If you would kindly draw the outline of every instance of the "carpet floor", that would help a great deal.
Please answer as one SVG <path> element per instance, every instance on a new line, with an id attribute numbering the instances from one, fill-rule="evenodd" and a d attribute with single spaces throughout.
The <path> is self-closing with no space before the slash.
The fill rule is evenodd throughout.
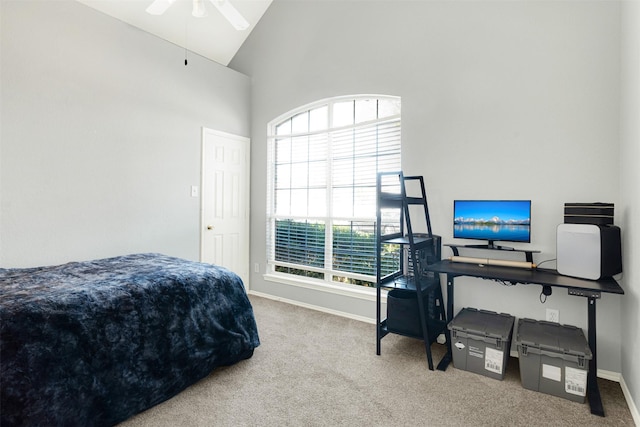
<path id="1" fill-rule="evenodd" d="M 252 358 L 230 367 L 221 368 L 176 396 L 121 423 L 120 427 L 207 426 L 419 426 L 634 426 L 633 420 L 619 383 L 598 379 L 606 417 L 591 416 L 588 403 L 581 404 L 558 397 L 524 389 L 521 384 L 517 357 L 508 359 L 505 379 L 501 381 L 457 369 L 450 365 L 446 371 L 428 371 L 423 341 L 390 334 L 383 339 L 381 355 L 377 357 L 374 325 L 251 295 L 261 341 Z M 445 345 L 433 344 L 432 349 L 436 365 L 445 351 Z"/>

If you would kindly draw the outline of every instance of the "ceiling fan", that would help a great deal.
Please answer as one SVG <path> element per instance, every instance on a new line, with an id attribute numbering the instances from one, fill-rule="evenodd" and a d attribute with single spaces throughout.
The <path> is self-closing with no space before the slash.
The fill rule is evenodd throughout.
<path id="1" fill-rule="evenodd" d="M 249 23 L 246 20 L 228 0 L 209 0 L 218 10 L 231 24 L 236 30 L 244 30 L 249 27 Z M 177 0 L 155 0 L 147 7 L 146 12 L 152 15 L 162 15 Z M 202 17 L 207 16 L 207 12 L 205 8 L 204 0 L 193 0 L 193 4 L 192 15 L 196 17 Z"/>

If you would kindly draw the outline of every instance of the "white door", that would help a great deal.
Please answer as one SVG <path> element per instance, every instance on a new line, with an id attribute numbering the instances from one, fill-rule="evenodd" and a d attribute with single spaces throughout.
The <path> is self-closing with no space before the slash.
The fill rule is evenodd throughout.
<path id="1" fill-rule="evenodd" d="M 249 149 L 249 139 L 231 134 L 203 128 L 202 164 L 201 235 L 201 261 L 226 267 L 239 275 L 248 289 L 249 283 L 249 170 L 250 166 Z"/>

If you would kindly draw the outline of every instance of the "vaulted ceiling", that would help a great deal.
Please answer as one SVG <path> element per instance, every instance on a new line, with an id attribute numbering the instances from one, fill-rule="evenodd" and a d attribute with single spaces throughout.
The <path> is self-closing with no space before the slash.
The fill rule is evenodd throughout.
<path id="1" fill-rule="evenodd" d="M 226 66 L 231 60 L 267 9 L 273 0 L 228 0 L 249 23 L 249 27 L 243 30 L 237 30 L 223 16 L 211 2 L 220 0 L 203 0 L 206 16 L 200 18 L 192 16 L 193 0 L 176 0 L 162 15 L 156 16 L 147 13 L 146 9 L 154 0 L 77 0 L 77 1 L 131 25 L 193 52 Z"/>

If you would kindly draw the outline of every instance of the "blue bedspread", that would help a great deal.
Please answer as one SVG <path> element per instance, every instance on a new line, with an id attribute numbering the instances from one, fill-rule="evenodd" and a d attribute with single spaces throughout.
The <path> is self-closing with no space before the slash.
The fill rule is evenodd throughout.
<path id="1" fill-rule="evenodd" d="M 259 339 L 252 308 L 240 278 L 225 268 L 156 254 L 138 254 L 86 262 L 76 262 L 58 266 L 23 269 L 0 269 L 0 424 L 4 427 L 19 425 L 58 426 L 95 426 L 112 425 L 171 397 L 209 374 L 213 369 L 251 357 Z"/>

